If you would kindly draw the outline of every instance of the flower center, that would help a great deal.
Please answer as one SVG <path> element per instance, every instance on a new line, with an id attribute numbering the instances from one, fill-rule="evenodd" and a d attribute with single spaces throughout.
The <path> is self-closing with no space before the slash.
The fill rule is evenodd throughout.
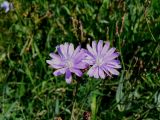
<path id="1" fill-rule="evenodd" d="M 65 66 L 69 68 L 73 67 L 73 63 L 71 59 L 66 59 L 65 64 Z"/>
<path id="2" fill-rule="evenodd" d="M 96 64 L 99 66 L 101 66 L 103 62 L 103 61 L 102 57 L 97 57 L 96 60 Z"/>

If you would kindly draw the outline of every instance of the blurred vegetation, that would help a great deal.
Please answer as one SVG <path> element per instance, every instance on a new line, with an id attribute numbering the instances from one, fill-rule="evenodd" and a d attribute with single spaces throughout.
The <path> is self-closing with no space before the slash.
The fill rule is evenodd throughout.
<path id="1" fill-rule="evenodd" d="M 6 13 L 1 8 L 0 13 L 0 120 L 56 120 L 60 119 L 67 120 L 82 120 L 85 112 L 89 114 L 93 120 L 160 120 L 160 15 L 160 0 L 112 0 L 52 0 L 48 1 L 44 0 L 34 0 L 30 1 L 24 0 L 11 1 L 15 8 Z M 120 58 L 122 65 L 121 73 L 119 77 L 107 78 L 104 80 L 98 80 L 90 78 L 86 75 L 81 79 L 76 77 L 71 85 L 66 84 L 63 76 L 55 78 L 52 74 L 53 70 L 49 68 L 45 61 L 49 59 L 49 53 L 55 50 L 56 45 L 66 42 L 71 42 L 76 45 L 80 44 L 84 47 L 93 40 L 99 40 L 110 41 L 112 46 L 115 46 L 121 55 Z M 0 3 L 4 2 L 0 0 Z"/>

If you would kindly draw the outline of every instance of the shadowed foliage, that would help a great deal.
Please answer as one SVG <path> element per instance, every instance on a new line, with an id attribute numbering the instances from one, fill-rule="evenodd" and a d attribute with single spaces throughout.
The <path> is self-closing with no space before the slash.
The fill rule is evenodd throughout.
<path id="1" fill-rule="evenodd" d="M 87 119 L 100 120 L 139 120 L 144 119 L 153 120 L 160 119 L 160 33 L 160 8 L 160 0 L 136 0 L 134 1 L 128 0 L 52 0 L 48 1 L 44 0 L 34 0 L 30 1 L 24 0 L 18 0 L 14 1 L 10 0 L 13 4 L 13 8 L 7 13 L 2 9 L 0 9 L 0 119 L 5 120 L 61 120 L 78 120 Z M 120 54 L 119 58 L 121 62 L 122 68 L 119 76 L 114 76 L 105 80 L 90 78 L 86 74 L 81 78 L 73 77 L 73 82 L 70 84 L 66 84 L 64 76 L 55 77 L 52 73 L 54 71 L 46 64 L 46 60 L 49 59 L 49 53 L 54 52 L 56 46 L 65 42 L 73 43 L 76 46 L 80 44 L 85 48 L 86 44 L 99 39 L 106 41 L 110 41 L 112 47 L 114 46 Z M 0 3 L 4 2 L 0 0 Z"/>

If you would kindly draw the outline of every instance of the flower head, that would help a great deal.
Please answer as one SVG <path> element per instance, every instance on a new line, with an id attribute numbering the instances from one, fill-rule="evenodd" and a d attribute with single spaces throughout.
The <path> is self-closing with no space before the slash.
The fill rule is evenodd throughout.
<path id="1" fill-rule="evenodd" d="M 13 8 L 13 4 L 8 2 L 9 1 L 4 1 L 1 5 L 1 9 L 2 7 L 5 11 L 5 13 L 6 13 L 11 9 Z"/>
<path id="2" fill-rule="evenodd" d="M 103 41 L 101 40 L 99 40 L 98 45 L 95 40 L 94 42 L 93 40 L 92 44 L 92 48 L 88 43 L 87 47 L 88 51 L 87 52 L 87 56 L 85 60 L 84 61 L 90 65 L 93 66 L 88 70 L 87 74 L 91 77 L 100 78 L 104 79 L 107 76 L 105 75 L 109 76 L 114 75 L 119 75 L 119 72 L 115 69 L 120 68 L 121 68 L 120 63 L 120 61 L 116 59 L 119 55 L 119 53 L 114 51 L 117 49 L 113 48 L 110 48 L 109 50 L 110 43 L 108 42 L 107 41 L 103 47 Z"/>
<path id="3" fill-rule="evenodd" d="M 50 57 L 53 59 L 45 61 L 53 68 L 57 69 L 53 74 L 56 76 L 60 75 L 65 74 L 65 78 L 67 83 L 71 83 L 72 79 L 72 74 L 70 73 L 74 73 L 78 76 L 81 77 L 82 75 L 82 73 L 80 69 L 85 69 L 87 66 L 87 64 L 83 62 L 83 58 L 84 59 L 86 55 L 84 51 L 86 50 L 80 48 L 82 47 L 78 46 L 74 51 L 74 47 L 72 43 L 68 44 L 70 43 L 64 43 L 66 44 L 62 44 L 58 46 L 57 47 L 58 54 L 52 53 L 50 53 Z"/>

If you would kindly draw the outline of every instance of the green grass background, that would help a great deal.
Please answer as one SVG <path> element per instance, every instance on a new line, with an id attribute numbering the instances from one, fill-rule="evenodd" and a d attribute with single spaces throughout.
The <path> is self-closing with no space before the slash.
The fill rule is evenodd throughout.
<path id="1" fill-rule="evenodd" d="M 160 0 L 48 0 L 34 0 L 30 1 L 24 0 L 9 1 L 14 3 L 14 9 L 6 13 L 0 9 L 0 120 L 56 120 L 60 119 L 67 120 L 83 120 L 83 113 L 86 112 L 90 114 L 92 120 L 156 120 L 160 119 L 160 6 Z M 122 66 L 119 77 L 107 78 L 105 80 L 90 78 L 85 74 L 82 79 L 74 77 L 72 84 L 66 84 L 64 76 L 54 77 L 52 73 L 54 71 L 46 65 L 46 60 L 50 58 L 49 53 L 55 51 L 56 45 L 66 42 L 70 42 L 76 45 L 82 44 L 83 47 L 93 40 L 99 40 L 110 41 L 112 46 L 116 47 L 120 54 L 120 59 Z M 0 3 L 4 2 L 0 0 Z"/>

